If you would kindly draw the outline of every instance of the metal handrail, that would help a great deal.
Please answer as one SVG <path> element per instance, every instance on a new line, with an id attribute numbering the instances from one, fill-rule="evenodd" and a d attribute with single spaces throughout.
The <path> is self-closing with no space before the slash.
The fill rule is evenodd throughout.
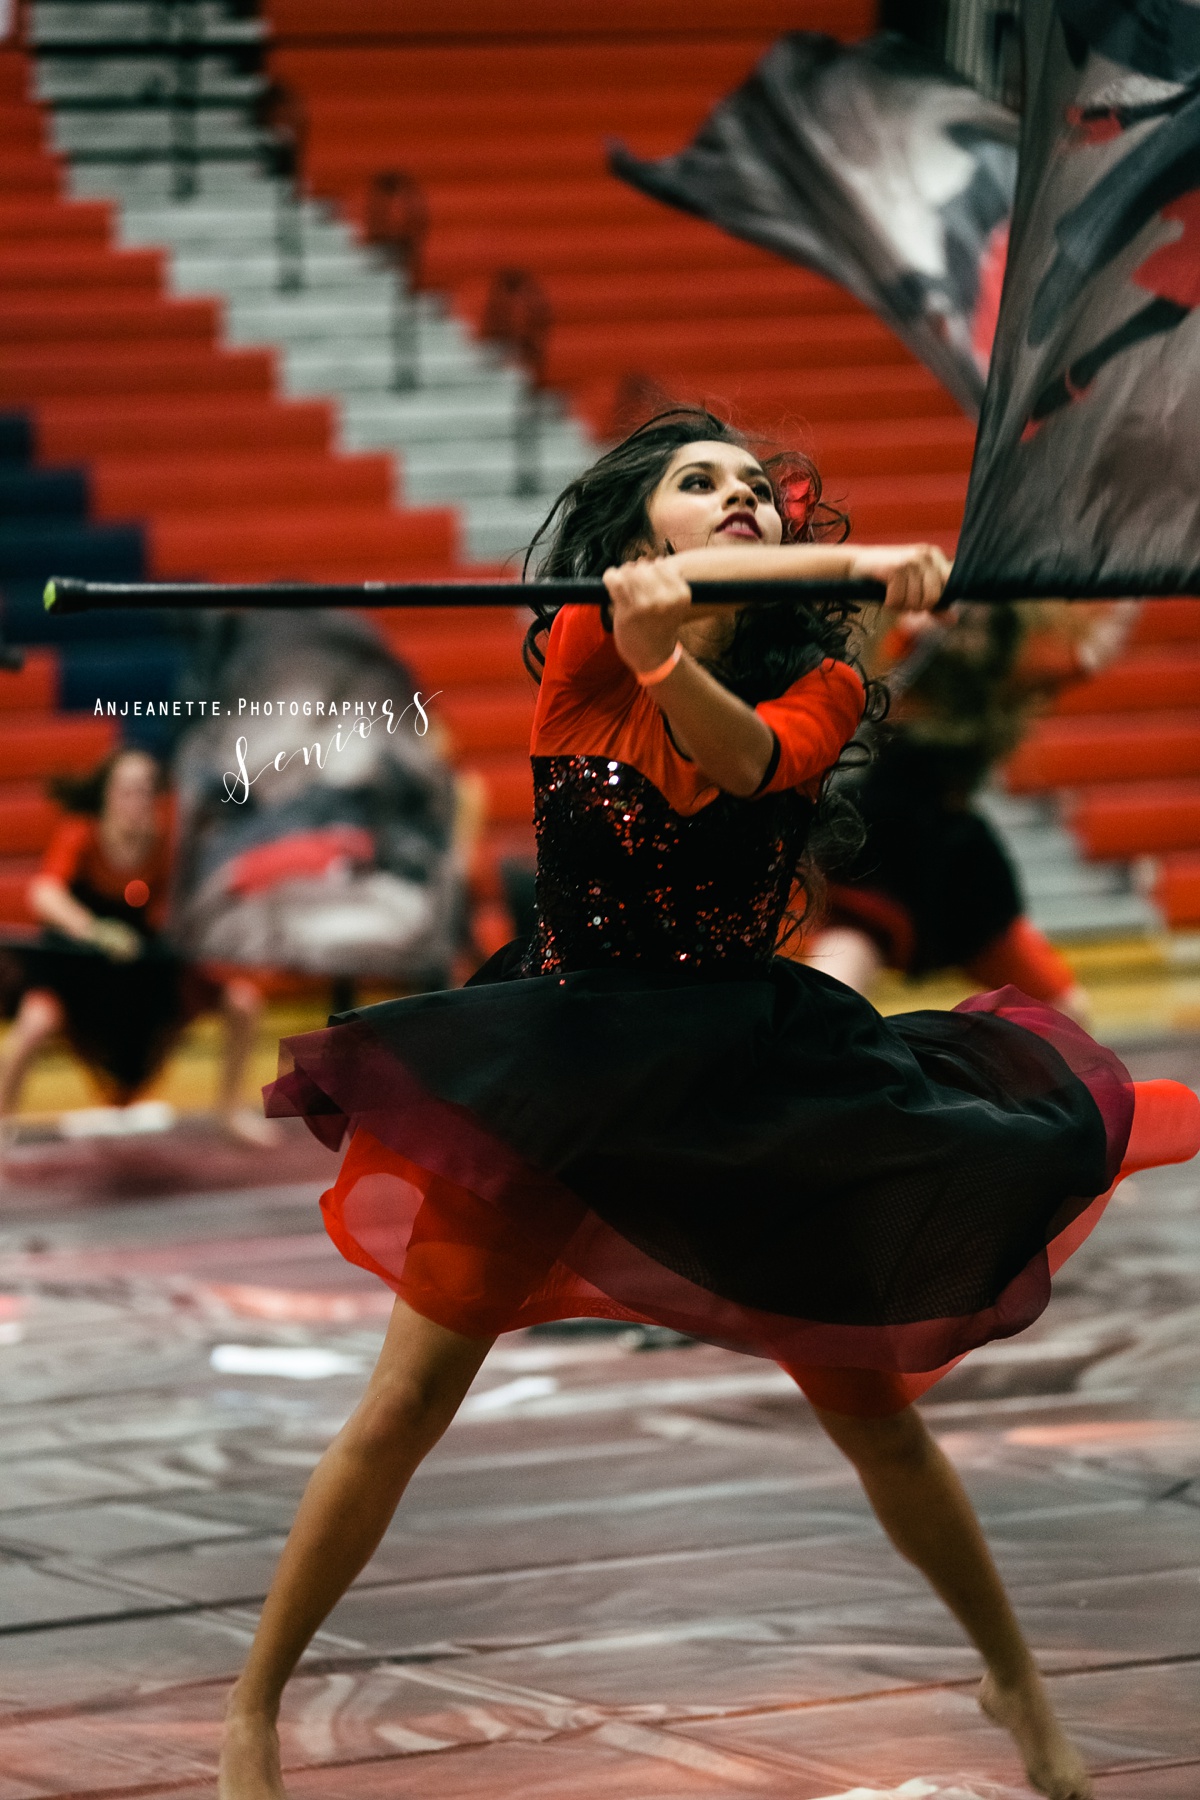
<path id="1" fill-rule="evenodd" d="M 170 92 L 160 86 L 126 94 L 67 94 L 54 96 L 55 110 L 79 113 L 165 112 L 171 124 L 168 145 L 127 144 L 87 146 L 71 152 L 70 160 L 84 166 L 141 166 L 165 163 L 172 169 L 172 198 L 182 200 L 194 197 L 200 189 L 199 172 L 205 164 L 266 162 L 269 169 L 279 161 L 273 138 L 263 135 L 254 145 L 202 144 L 197 130 L 199 114 L 210 111 L 249 111 L 260 103 L 265 90 L 260 79 L 254 91 L 233 96 L 202 92 L 200 84 L 201 64 L 212 59 L 234 64 L 237 73 L 261 76 L 267 38 L 245 0 L 227 0 L 243 21 L 213 25 L 199 16 L 193 0 L 171 0 L 171 13 L 180 29 L 163 31 L 160 26 L 141 36 L 33 32 L 29 7 L 24 5 L 20 34 L 26 50 L 40 61 L 168 61 L 172 69 Z M 282 225 L 277 233 L 281 247 L 281 286 L 297 286 L 298 255 L 284 255 Z"/>
<path id="2" fill-rule="evenodd" d="M 408 171 L 395 169 L 378 172 L 372 179 L 367 194 L 365 225 L 366 241 L 383 254 L 393 269 L 394 281 L 391 325 L 393 391 L 413 391 L 419 384 L 419 301 L 424 247 L 430 223 L 428 202 L 420 182 Z"/>
<path id="3" fill-rule="evenodd" d="M 299 95 L 281 83 L 271 82 L 259 97 L 254 110 L 255 121 L 261 133 L 260 152 L 265 171 L 275 184 L 275 227 L 277 262 L 277 286 L 280 292 L 299 292 L 304 283 L 303 213 L 301 203 L 300 180 L 308 134 L 308 113 Z"/>
<path id="4" fill-rule="evenodd" d="M 548 344 L 554 321 L 551 303 L 542 285 L 530 271 L 509 267 L 495 272 L 485 305 L 481 334 L 509 356 L 525 376 L 514 415 L 514 496 L 531 497 L 541 492 L 541 447 Z"/>

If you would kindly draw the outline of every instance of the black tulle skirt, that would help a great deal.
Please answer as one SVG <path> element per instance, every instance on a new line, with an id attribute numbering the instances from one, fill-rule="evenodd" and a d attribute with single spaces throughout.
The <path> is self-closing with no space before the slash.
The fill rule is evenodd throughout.
<path id="1" fill-rule="evenodd" d="M 137 959 L 117 961 L 94 948 L 47 931 L 23 941 L 12 934 L 0 957 L 0 995 L 6 1011 L 13 1011 L 22 994 L 34 988 L 53 992 L 63 1008 L 66 1035 L 73 1049 L 117 1099 L 128 1100 L 158 1072 L 186 1023 L 219 1003 L 222 989 L 192 965 L 179 958 L 161 940 L 147 937 Z"/>
<path id="2" fill-rule="evenodd" d="M 502 952 L 468 988 L 373 1006 L 284 1044 L 280 1078 L 267 1092 L 269 1113 L 298 1114 L 333 1148 L 353 1133 L 339 1180 L 322 1201 L 329 1231 L 345 1256 L 375 1271 L 420 1313 L 470 1337 L 580 1313 L 652 1321 L 802 1370 L 872 1371 L 927 1386 L 932 1373 L 986 1340 L 1016 1333 L 1040 1314 L 1049 1296 L 1051 1253 L 1116 1179 L 1133 1120 L 1134 1087 L 1119 1060 L 1061 1014 L 1010 989 L 972 999 L 954 1012 L 918 1012 L 886 1020 L 853 991 L 811 969 L 781 960 L 717 980 L 621 968 L 514 979 L 518 959 Z"/>

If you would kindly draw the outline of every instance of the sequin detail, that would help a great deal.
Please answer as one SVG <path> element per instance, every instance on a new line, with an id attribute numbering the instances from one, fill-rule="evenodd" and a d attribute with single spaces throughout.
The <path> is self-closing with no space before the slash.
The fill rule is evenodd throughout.
<path id="1" fill-rule="evenodd" d="M 599 755 L 533 757 L 537 846 L 537 928 L 526 967 L 532 975 L 632 963 L 702 972 L 770 959 L 814 812 L 813 803 L 795 790 L 748 800 L 722 794 L 694 815 L 679 815 L 650 781 L 631 766 Z"/>

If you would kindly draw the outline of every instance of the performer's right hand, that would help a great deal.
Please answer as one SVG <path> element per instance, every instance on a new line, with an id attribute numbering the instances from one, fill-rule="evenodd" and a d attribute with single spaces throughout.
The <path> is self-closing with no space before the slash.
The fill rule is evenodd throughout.
<path id="1" fill-rule="evenodd" d="M 605 570 L 603 580 L 611 600 L 614 643 L 624 662 L 636 673 L 646 673 L 659 667 L 671 655 L 685 622 L 694 616 L 691 588 L 671 558 L 647 557 Z"/>
<path id="2" fill-rule="evenodd" d="M 874 579 L 884 583 L 887 591 L 883 604 L 887 609 L 905 612 L 929 612 L 936 607 L 944 591 L 950 572 L 950 562 L 938 547 L 926 543 L 901 546 L 865 546 L 851 551 L 849 579 Z"/>

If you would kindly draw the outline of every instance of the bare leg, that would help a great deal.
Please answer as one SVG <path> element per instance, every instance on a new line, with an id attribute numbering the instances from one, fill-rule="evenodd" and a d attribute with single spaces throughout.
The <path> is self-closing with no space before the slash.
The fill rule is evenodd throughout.
<path id="1" fill-rule="evenodd" d="M 230 1698 L 221 1764 L 220 1800 L 283 1800 L 276 1722 L 282 1691 L 311 1637 L 377 1548 L 414 1471 L 448 1426 L 490 1348 L 490 1340 L 467 1339 L 427 1320 L 398 1300 L 392 1314 L 381 1355 L 359 1406 L 325 1453 L 308 1484 L 278 1566 L 247 1662 Z"/>
<path id="2" fill-rule="evenodd" d="M 864 933 L 847 926 L 836 926 L 817 932 L 807 949 L 802 961 L 868 997 L 883 965 L 883 959 L 877 945 Z"/>
<path id="3" fill-rule="evenodd" d="M 1091 1800 L 1092 1786 L 1079 1753 L 1063 1733 L 997 1571 L 969 1499 L 957 1474 L 912 1407 L 884 1419 L 860 1419 L 817 1409 L 822 1427 L 855 1466 L 877 1517 L 900 1554 L 920 1570 L 963 1627 L 983 1657 L 987 1670 L 978 1695 L 985 1714 L 1010 1732 L 1022 1755 L 1031 1785 L 1050 1800 Z"/>
<path id="4" fill-rule="evenodd" d="M 28 1068 L 40 1049 L 63 1028 L 64 1018 L 61 1004 L 53 993 L 43 990 L 30 990 L 22 998 L 0 1060 L 0 1118 L 7 1116 L 15 1107 Z"/>
<path id="5" fill-rule="evenodd" d="M 1053 1004 L 1063 1013 L 1088 1030 L 1093 1029 L 1094 1010 L 1087 990 L 1080 983 L 1074 983 L 1070 988 L 1055 998 Z"/>
<path id="6" fill-rule="evenodd" d="M 222 996 L 224 1039 L 218 1098 L 218 1114 L 232 1134 L 259 1146 L 268 1147 L 278 1141 L 278 1129 L 258 1111 L 240 1103 L 246 1067 L 254 1042 L 264 1002 L 258 988 L 249 980 L 235 979 L 226 984 Z"/>

